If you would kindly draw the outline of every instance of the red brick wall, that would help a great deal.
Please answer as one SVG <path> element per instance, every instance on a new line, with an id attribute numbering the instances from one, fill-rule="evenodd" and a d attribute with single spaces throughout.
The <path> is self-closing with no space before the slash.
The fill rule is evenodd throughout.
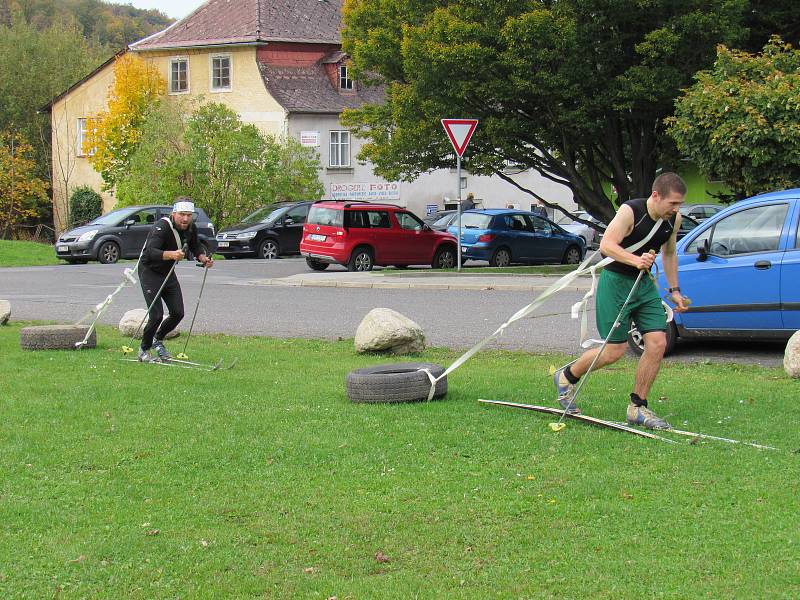
<path id="1" fill-rule="evenodd" d="M 309 66 L 314 64 L 330 53 L 340 49 L 339 45 L 327 44 L 308 44 L 285 42 L 271 42 L 257 49 L 257 61 L 277 66 Z"/>

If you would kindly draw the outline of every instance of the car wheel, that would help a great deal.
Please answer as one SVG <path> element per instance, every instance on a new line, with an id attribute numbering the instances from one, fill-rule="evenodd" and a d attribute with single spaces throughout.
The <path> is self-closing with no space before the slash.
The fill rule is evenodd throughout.
<path id="1" fill-rule="evenodd" d="M 359 403 L 392 403 L 422 401 L 427 399 L 431 385 L 430 380 L 425 372 L 418 369 L 426 368 L 437 378 L 446 371 L 442 366 L 431 363 L 397 363 L 373 366 L 352 371 L 346 377 L 347 394 L 351 401 Z M 433 398 L 443 398 L 447 392 L 447 376 L 437 381 Z"/>
<path id="2" fill-rule="evenodd" d="M 639 331 L 634 321 L 631 321 L 631 327 L 628 336 L 628 344 L 635 354 L 642 355 L 644 351 L 644 336 Z M 673 321 L 667 323 L 665 356 L 673 352 L 677 339 L 677 329 Z"/>
<path id="3" fill-rule="evenodd" d="M 446 246 L 437 250 L 432 261 L 432 268 L 437 269 L 453 269 L 456 265 L 456 257 L 454 249 L 452 247 Z"/>
<path id="4" fill-rule="evenodd" d="M 489 262 L 491 267 L 507 267 L 511 262 L 511 255 L 509 249 L 503 247 L 497 249 L 491 257 Z"/>
<path id="5" fill-rule="evenodd" d="M 371 271 L 374 265 L 374 261 L 371 250 L 369 248 L 361 247 L 355 250 L 352 255 L 350 260 L 347 265 L 348 271 Z"/>
<path id="6" fill-rule="evenodd" d="M 579 264 L 582 258 L 582 254 L 580 250 L 577 246 L 571 246 L 567 248 L 567 249 L 562 260 L 562 264 Z"/>
<path id="7" fill-rule="evenodd" d="M 318 271 L 322 271 L 328 268 L 329 264 L 324 262 L 318 261 L 310 258 L 306 258 L 307 265 L 313 270 Z"/>
<path id="8" fill-rule="evenodd" d="M 258 254 L 260 258 L 265 259 L 274 259 L 278 258 L 279 254 L 279 248 L 278 244 L 275 240 L 271 239 L 265 239 L 260 245 Z"/>
<path id="9" fill-rule="evenodd" d="M 120 259 L 120 248 L 114 241 L 105 241 L 100 247 L 98 251 L 98 261 L 104 264 L 114 264 Z"/>

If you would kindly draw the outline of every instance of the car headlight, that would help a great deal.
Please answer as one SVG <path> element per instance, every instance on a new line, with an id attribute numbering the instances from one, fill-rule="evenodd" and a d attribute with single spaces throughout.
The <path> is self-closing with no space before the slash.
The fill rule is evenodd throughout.
<path id="1" fill-rule="evenodd" d="M 79 237 L 77 241 L 80 242 L 87 242 L 92 240 L 97 234 L 99 230 L 95 229 L 87 232 L 83 234 Z"/>
<path id="2" fill-rule="evenodd" d="M 245 240 L 253 239 L 257 234 L 257 232 L 247 232 L 243 233 L 237 234 L 236 239 Z"/>

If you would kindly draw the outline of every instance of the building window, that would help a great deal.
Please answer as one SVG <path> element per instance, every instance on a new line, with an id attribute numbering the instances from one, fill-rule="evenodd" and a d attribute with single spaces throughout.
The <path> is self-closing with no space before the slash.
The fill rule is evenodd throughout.
<path id="1" fill-rule="evenodd" d="M 347 90 L 353 90 L 353 80 L 349 78 L 348 67 L 344 65 L 340 65 L 339 70 L 339 85 L 340 89 Z"/>
<path id="2" fill-rule="evenodd" d="M 90 156 L 95 154 L 97 148 L 91 148 L 87 153 L 84 149 L 84 144 L 86 143 L 88 132 L 88 118 L 79 118 L 77 121 L 77 128 L 76 151 L 77 156 Z"/>
<path id="3" fill-rule="evenodd" d="M 350 131 L 330 131 L 330 167 L 350 167 Z"/>
<path id="4" fill-rule="evenodd" d="M 211 57 L 211 91 L 229 91 L 232 87 L 231 83 L 232 79 L 231 59 L 230 55 L 216 55 Z"/>
<path id="5" fill-rule="evenodd" d="M 178 58 L 170 60 L 169 85 L 170 94 L 189 93 L 188 63 L 188 59 L 184 58 Z"/>

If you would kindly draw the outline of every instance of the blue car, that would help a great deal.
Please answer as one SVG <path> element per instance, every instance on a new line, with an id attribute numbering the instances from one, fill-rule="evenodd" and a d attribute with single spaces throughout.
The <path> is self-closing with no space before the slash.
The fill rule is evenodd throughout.
<path id="1" fill-rule="evenodd" d="M 692 300 L 686 313 L 676 313 L 668 328 L 667 352 L 671 351 L 678 339 L 785 340 L 800 328 L 800 188 L 756 196 L 736 203 L 699 224 L 678 242 L 679 283 L 683 293 Z M 631 347 L 640 354 L 643 348 L 642 337 L 633 325 L 628 340 Z M 666 292 L 667 286 L 660 257 L 656 261 L 660 274 L 657 285 Z"/>
<path id="2" fill-rule="evenodd" d="M 577 264 L 582 260 L 585 252 L 585 244 L 582 238 L 566 231 L 551 221 L 532 212 L 509 209 L 468 210 L 462 214 L 461 235 L 462 261 L 471 260 L 486 260 L 494 267 L 503 267 L 513 263 L 554 263 Z M 457 222 L 448 227 L 448 233 L 458 236 Z"/>

